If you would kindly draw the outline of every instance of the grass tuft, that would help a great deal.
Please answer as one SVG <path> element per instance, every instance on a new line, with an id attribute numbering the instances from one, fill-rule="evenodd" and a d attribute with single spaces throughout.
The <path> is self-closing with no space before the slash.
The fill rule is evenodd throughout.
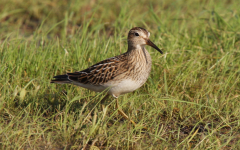
<path id="1" fill-rule="evenodd" d="M 93 0 L 89 1 L 37 0 L 33 1 L 21 0 L 1 0 L 0 5 L 0 115 L 0 149 L 239 149 L 240 84 L 240 55 L 239 48 L 240 44 L 239 7 L 237 1 L 172 1 L 113 1 L 109 0 L 101 1 Z M 144 86 L 134 92 L 119 97 L 120 105 L 125 113 L 133 120 L 137 122 L 138 126 L 134 128 L 130 123 L 122 118 L 117 112 L 114 99 L 106 100 L 103 109 L 99 101 L 104 97 L 104 93 L 96 93 L 71 85 L 60 85 L 50 84 L 50 80 L 54 75 L 81 70 L 102 60 L 125 52 L 127 48 L 127 33 L 133 26 L 142 26 L 151 32 L 151 40 L 163 50 L 164 54 L 160 54 L 151 48 L 147 47 L 153 59 L 152 71 L 148 80 Z M 148 129 L 144 130 L 145 125 Z"/>

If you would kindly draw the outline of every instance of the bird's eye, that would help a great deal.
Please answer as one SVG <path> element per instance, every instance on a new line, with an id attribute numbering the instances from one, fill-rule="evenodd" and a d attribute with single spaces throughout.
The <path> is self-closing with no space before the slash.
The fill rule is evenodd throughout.
<path id="1" fill-rule="evenodd" d="M 139 34 L 137 33 L 135 33 L 135 36 L 139 36 Z"/>

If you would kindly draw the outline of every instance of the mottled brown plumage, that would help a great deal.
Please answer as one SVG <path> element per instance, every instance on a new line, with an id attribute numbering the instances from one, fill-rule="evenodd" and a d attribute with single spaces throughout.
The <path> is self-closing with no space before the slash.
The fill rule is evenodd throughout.
<path id="1" fill-rule="evenodd" d="M 119 95 L 131 92 L 137 89 L 143 85 L 146 81 L 150 73 L 152 61 L 151 62 L 151 57 L 147 50 L 145 49 L 145 45 L 150 45 L 161 53 L 163 52 L 154 44 L 149 40 L 150 33 L 146 29 L 139 27 L 134 27 L 129 31 L 128 36 L 128 51 L 122 54 L 102 61 L 84 70 L 77 72 L 72 73 L 68 73 L 65 75 L 60 75 L 53 77 L 56 79 L 51 81 L 51 83 L 70 83 L 98 92 L 105 91 L 103 90 L 108 89 L 108 94 L 113 96 L 117 98 Z M 129 118 L 123 112 L 119 112 L 126 118 Z"/>
<path id="2" fill-rule="evenodd" d="M 85 84 L 100 85 L 102 85 L 107 82 L 114 79 L 117 76 L 127 71 L 127 63 L 125 62 L 126 58 L 127 57 L 121 57 L 124 55 L 120 55 L 115 57 L 107 59 L 96 64 L 86 69 L 79 72 L 71 73 L 67 73 L 69 80 L 75 81 L 78 82 Z"/>

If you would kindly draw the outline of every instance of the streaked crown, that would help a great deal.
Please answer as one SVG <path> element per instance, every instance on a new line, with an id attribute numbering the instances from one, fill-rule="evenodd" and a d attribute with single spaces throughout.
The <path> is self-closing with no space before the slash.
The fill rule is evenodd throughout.
<path id="1" fill-rule="evenodd" d="M 148 40 L 150 36 L 150 31 L 149 33 L 146 29 L 139 27 L 135 27 L 131 29 L 128 34 L 128 42 L 141 45 L 146 44 L 146 40 Z"/>
<path id="2" fill-rule="evenodd" d="M 128 50 L 131 50 L 138 47 L 138 48 L 144 46 L 144 45 L 148 45 L 154 48 L 160 52 L 161 53 L 163 53 L 154 43 L 150 41 L 149 36 L 150 38 L 150 31 L 149 33 L 146 29 L 139 27 L 135 27 L 131 29 L 128 34 L 128 46 L 129 46 Z"/>

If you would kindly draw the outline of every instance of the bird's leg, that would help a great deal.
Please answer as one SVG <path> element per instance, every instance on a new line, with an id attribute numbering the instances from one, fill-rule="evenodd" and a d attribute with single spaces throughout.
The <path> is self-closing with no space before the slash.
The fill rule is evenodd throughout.
<path id="1" fill-rule="evenodd" d="M 116 100 L 116 106 L 118 110 L 118 111 L 124 118 L 128 120 L 135 126 L 136 126 L 136 123 L 132 120 L 123 112 L 121 108 L 119 108 L 118 101 L 118 97 Z"/>

